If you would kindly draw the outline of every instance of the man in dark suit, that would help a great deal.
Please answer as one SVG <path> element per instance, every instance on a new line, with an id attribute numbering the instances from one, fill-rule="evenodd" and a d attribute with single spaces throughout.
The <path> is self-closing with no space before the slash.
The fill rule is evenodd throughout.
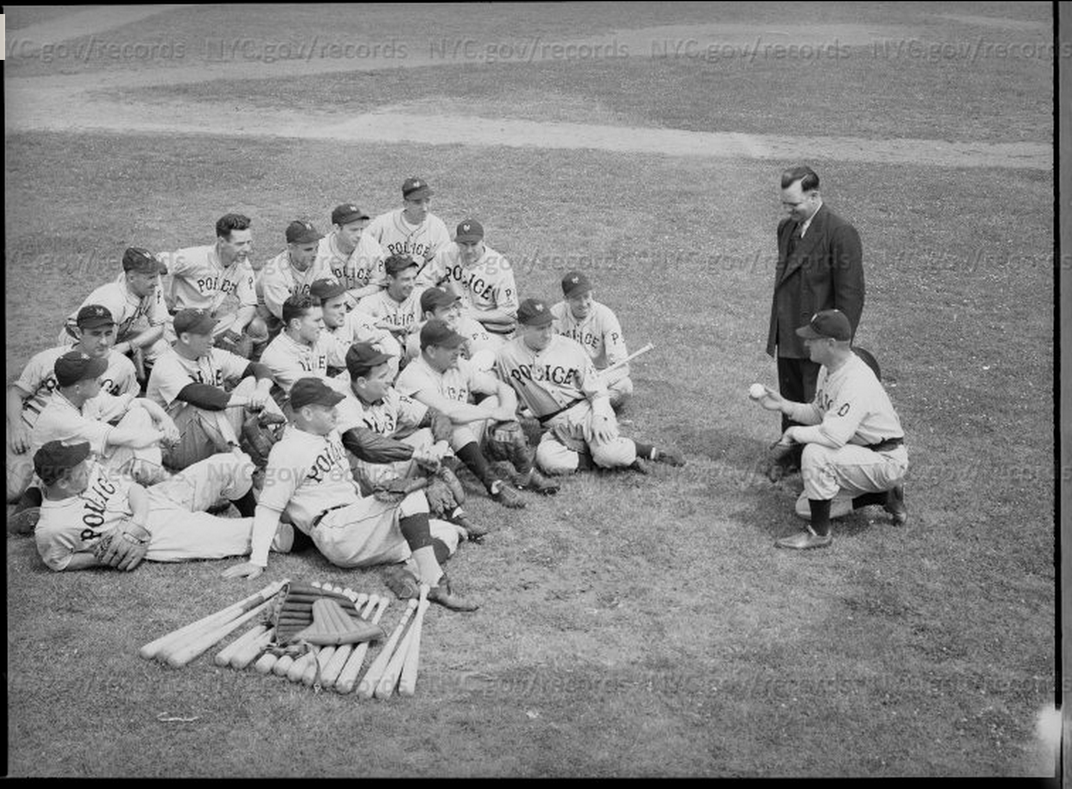
<path id="1" fill-rule="evenodd" d="M 780 394 L 787 399 L 798 402 L 812 402 L 820 365 L 811 361 L 802 341 L 794 331 L 822 310 L 838 309 L 848 317 L 855 335 L 864 303 L 864 282 L 861 241 L 855 228 L 824 205 L 819 190 L 819 177 L 810 167 L 802 166 L 785 170 L 781 175 L 782 203 L 789 215 L 778 224 L 778 256 L 766 353 L 776 358 Z M 800 467 L 798 451 L 783 457 L 769 469 L 773 481 Z M 796 424 L 783 415 L 781 432 Z"/>

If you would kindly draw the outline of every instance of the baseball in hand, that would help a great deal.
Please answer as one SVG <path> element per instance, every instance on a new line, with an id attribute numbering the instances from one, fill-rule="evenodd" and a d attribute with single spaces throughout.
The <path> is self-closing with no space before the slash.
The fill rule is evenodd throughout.
<path id="1" fill-rule="evenodd" d="M 763 397 L 766 392 L 765 387 L 759 383 L 753 383 L 749 389 L 749 394 L 752 399 L 757 400 Z"/>

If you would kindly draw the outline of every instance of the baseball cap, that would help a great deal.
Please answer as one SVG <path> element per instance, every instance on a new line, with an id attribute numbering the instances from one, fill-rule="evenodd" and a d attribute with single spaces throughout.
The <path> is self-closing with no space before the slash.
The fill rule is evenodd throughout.
<path id="1" fill-rule="evenodd" d="M 529 298 L 522 301 L 517 312 L 517 319 L 520 324 L 532 326 L 543 326 L 551 324 L 553 321 L 551 310 L 542 299 Z"/>
<path id="2" fill-rule="evenodd" d="M 311 223 L 303 220 L 297 220 L 291 222 L 286 229 L 285 234 L 287 243 L 307 243 L 318 241 L 322 236 Z"/>
<path id="3" fill-rule="evenodd" d="M 389 360 L 391 355 L 382 352 L 370 343 L 364 342 L 356 342 L 351 345 L 346 354 L 345 360 L 346 366 L 352 379 L 366 374 L 372 369 Z"/>
<path id="4" fill-rule="evenodd" d="M 355 205 L 349 203 L 337 206 L 331 213 L 331 223 L 337 225 L 343 225 L 353 221 L 370 219 L 370 216 Z"/>
<path id="5" fill-rule="evenodd" d="M 801 337 L 807 339 L 830 338 L 841 341 L 849 341 L 852 337 L 852 329 L 848 318 L 840 310 L 832 309 L 818 312 L 812 318 L 808 324 L 796 330 L 796 334 Z"/>
<path id="6" fill-rule="evenodd" d="M 110 311 L 102 305 L 96 304 L 90 304 L 82 307 L 77 314 L 76 321 L 76 325 L 80 328 L 95 328 L 108 325 L 115 325 L 115 320 Z"/>
<path id="7" fill-rule="evenodd" d="M 588 279 L 583 273 L 572 271 L 565 275 L 561 282 L 563 293 L 567 298 L 576 295 L 580 295 L 591 291 L 592 287 Z"/>
<path id="8" fill-rule="evenodd" d="M 450 306 L 457 302 L 461 297 L 442 288 L 436 287 L 429 287 L 422 292 L 420 298 L 420 306 L 422 313 L 434 310 L 441 307 Z"/>
<path id="9" fill-rule="evenodd" d="M 417 263 L 410 257 L 406 255 L 399 255 L 395 254 L 388 257 L 384 262 L 384 266 L 386 274 L 392 276 L 396 276 L 403 271 L 411 267 L 416 267 Z"/>
<path id="10" fill-rule="evenodd" d="M 148 250 L 137 247 L 130 247 L 125 250 L 122 260 L 122 264 L 124 272 L 133 271 L 146 274 L 166 274 L 168 270 L 165 264 Z"/>
<path id="11" fill-rule="evenodd" d="M 347 292 L 346 288 L 339 280 L 327 278 L 321 278 L 313 282 L 310 286 L 310 295 L 321 300 L 322 302 L 334 298 Z"/>
<path id="12" fill-rule="evenodd" d="M 402 191 L 404 199 L 408 199 L 415 200 L 433 196 L 434 193 L 427 181 L 414 177 L 405 180 L 402 186 Z"/>
<path id="13" fill-rule="evenodd" d="M 478 221 L 471 219 L 466 219 L 457 226 L 455 240 L 457 242 L 472 242 L 481 240 L 484 236 L 484 230 L 482 226 Z"/>
<path id="14" fill-rule="evenodd" d="M 420 332 L 420 347 L 423 349 L 431 345 L 452 349 L 460 346 L 466 341 L 465 337 L 456 332 L 440 319 L 429 319 L 422 328 Z"/>
<path id="15" fill-rule="evenodd" d="M 51 485 L 62 477 L 65 473 L 85 460 L 90 455 L 90 443 L 85 441 L 71 444 L 66 444 L 58 440 L 54 440 L 46 443 L 34 454 L 33 461 L 35 473 L 45 485 Z"/>
<path id="16" fill-rule="evenodd" d="M 58 385 L 62 387 L 73 385 L 83 380 L 95 379 L 105 372 L 108 366 L 107 358 L 92 357 L 81 351 L 69 351 L 57 359 L 54 364 L 54 372 Z"/>
<path id="17" fill-rule="evenodd" d="M 292 386 L 289 397 L 291 408 L 297 410 L 307 405 L 314 404 L 333 406 L 344 400 L 345 396 L 325 383 L 323 379 L 315 377 L 306 377 L 298 380 Z"/>
<path id="18" fill-rule="evenodd" d="M 185 308 L 176 313 L 173 320 L 173 326 L 176 336 L 186 332 L 196 334 L 209 334 L 218 322 L 207 309 Z"/>

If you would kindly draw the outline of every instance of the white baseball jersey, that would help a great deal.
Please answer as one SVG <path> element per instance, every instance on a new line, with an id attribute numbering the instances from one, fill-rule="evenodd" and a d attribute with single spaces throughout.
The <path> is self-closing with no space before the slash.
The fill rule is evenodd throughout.
<path id="1" fill-rule="evenodd" d="M 601 370 L 627 357 L 628 353 L 619 321 L 613 311 L 604 304 L 593 302 L 588 315 L 583 319 L 578 319 L 573 315 L 567 302 L 562 300 L 551 307 L 555 332 L 578 342 L 588 353 L 596 370 Z M 621 368 L 627 373 L 627 365 Z"/>
<path id="2" fill-rule="evenodd" d="M 371 284 L 386 286 L 386 276 L 383 263 L 386 256 L 381 245 L 367 230 L 362 234 L 353 252 L 347 255 L 339 249 L 336 230 L 320 240 L 315 266 L 326 274 L 327 270 L 349 290 L 361 289 Z"/>
<path id="3" fill-rule="evenodd" d="M 99 455 L 105 455 L 108 438 L 113 428 L 109 421 L 120 417 L 127 409 L 134 397 L 131 393 L 116 397 L 103 392 L 84 403 L 80 410 L 60 391 L 56 389 L 47 405 L 39 415 L 31 433 L 30 457 L 34 455 L 42 446 L 50 441 L 78 442 L 85 441 L 89 443 L 91 451 Z"/>
<path id="4" fill-rule="evenodd" d="M 336 339 L 326 332 L 322 331 L 316 342 L 311 346 L 295 341 L 284 330 L 265 349 L 259 361 L 268 367 L 275 382 L 287 394 L 298 379 L 309 376 L 316 376 L 329 381 L 328 366 L 345 367 L 345 350 Z"/>
<path id="5" fill-rule="evenodd" d="M 812 403 L 796 406 L 789 415 L 791 419 L 807 426 L 795 428 L 798 441 L 804 443 L 827 440 L 839 446 L 847 444 L 868 445 L 879 443 L 887 439 L 903 437 L 904 431 L 886 391 L 869 366 L 855 354 L 832 374 L 824 365 L 820 370 L 817 381 L 815 398 Z"/>
<path id="6" fill-rule="evenodd" d="M 215 244 L 206 246 L 186 248 L 173 252 L 159 255 L 167 266 L 170 283 L 165 299 L 173 311 L 188 308 L 208 309 L 217 317 L 226 317 L 235 314 L 241 307 L 255 307 L 257 303 L 253 270 L 248 262 L 240 263 L 236 261 L 226 268 L 220 262 Z M 217 327 L 217 331 L 223 331 L 223 327 Z"/>
<path id="7" fill-rule="evenodd" d="M 510 341 L 500 349 L 496 358 L 496 370 L 501 379 L 513 387 L 519 398 L 538 418 L 552 414 L 580 400 L 607 393 L 606 387 L 597 374 L 585 349 L 577 342 L 561 335 L 553 335 L 547 349 L 537 352 L 528 347 L 520 337 Z"/>
<path id="8" fill-rule="evenodd" d="M 258 284 L 264 306 L 277 318 L 282 320 L 282 306 L 284 301 L 291 296 L 308 294 L 313 281 L 327 276 L 326 269 L 320 266 L 318 261 L 314 260 L 304 272 L 299 271 L 291 265 L 289 250 L 285 249 L 272 259 L 258 272 L 255 287 L 255 294 Z"/>
<path id="9" fill-rule="evenodd" d="M 372 404 L 364 404 L 349 386 L 345 390 L 346 398 L 337 405 L 337 416 L 336 429 L 341 434 L 355 427 L 365 427 L 383 436 L 394 437 L 396 433 L 409 433 L 418 426 L 424 418 L 427 411 L 426 406 L 390 387 L 382 399 Z"/>
<path id="10" fill-rule="evenodd" d="M 478 321 L 463 313 L 451 327 L 456 332 L 466 338 L 466 342 L 463 346 L 463 353 L 466 359 L 472 359 L 483 352 L 487 352 L 486 356 L 489 361 L 493 361 L 495 352 L 505 343 L 505 338 L 501 335 L 492 334 Z M 407 338 L 406 353 L 408 358 L 413 359 L 419 357 L 421 353 L 419 333 L 426 320 L 418 324 L 418 329 Z"/>
<path id="11" fill-rule="evenodd" d="M 42 351 L 30 358 L 19 379 L 12 383 L 20 392 L 30 396 L 23 401 L 22 420 L 31 427 L 48 404 L 57 385 L 54 370 L 55 360 L 71 349 L 67 345 Z M 129 357 L 111 350 L 107 358 L 108 366 L 101 377 L 102 391 L 114 396 L 129 394 L 136 396 L 140 390 L 134 366 Z"/>
<path id="12" fill-rule="evenodd" d="M 399 333 L 416 326 L 419 322 L 421 314 L 420 305 L 420 296 L 423 288 L 415 287 L 408 298 L 401 302 L 396 301 L 386 289 L 365 297 L 358 302 L 357 309 L 371 316 L 378 321 L 385 322 L 398 329 Z"/>
<path id="13" fill-rule="evenodd" d="M 432 213 L 428 213 L 423 221 L 417 225 L 411 224 L 403 215 L 404 208 L 390 211 L 375 217 L 370 223 L 362 236 L 372 236 L 380 245 L 386 256 L 395 254 L 408 255 L 417 262 L 418 266 L 425 264 L 418 277 L 418 282 L 423 285 L 434 285 L 432 259 L 445 247 L 451 243 L 450 234 L 444 222 Z"/>
<path id="14" fill-rule="evenodd" d="M 169 316 L 164 299 L 162 282 L 148 297 L 140 298 L 128 289 L 125 274 L 120 274 L 116 281 L 101 286 L 92 291 L 77 309 L 68 316 L 60 336 L 60 343 L 70 346 L 76 343 L 77 313 L 87 305 L 100 305 L 106 307 L 112 315 L 116 325 L 116 342 L 122 342 L 148 329 L 168 323 Z"/>
<path id="15" fill-rule="evenodd" d="M 432 392 L 455 402 L 469 403 L 471 393 L 494 394 L 497 389 L 497 381 L 492 374 L 477 370 L 467 359 L 459 358 L 456 364 L 441 373 L 430 366 L 421 355 L 415 359 L 402 370 L 395 385 L 399 392 L 420 400 L 422 392 Z"/>
<path id="16" fill-rule="evenodd" d="M 486 245 L 484 253 L 478 261 L 470 266 L 463 266 L 458 244 L 453 242 L 438 255 L 434 264 L 439 275 L 446 282 L 457 283 L 465 305 L 476 319 L 480 321 L 480 313 L 492 310 L 500 310 L 514 317 L 520 305 L 512 266 L 503 256 Z"/>
<path id="17" fill-rule="evenodd" d="M 376 344 L 387 342 L 388 348 L 382 350 L 387 353 L 398 354 L 398 343 L 388 331 L 375 326 L 375 318 L 368 313 L 358 309 L 354 309 L 347 313 L 342 325 L 333 329 L 324 330 L 347 348 L 355 342 L 366 342 Z"/>
<path id="18" fill-rule="evenodd" d="M 183 388 L 192 383 L 205 384 L 226 389 L 241 379 L 250 362 L 246 359 L 223 349 L 213 348 L 208 355 L 194 359 L 185 358 L 172 348 L 160 357 L 153 367 L 147 387 L 146 397 L 171 412 L 186 405 L 181 400 L 175 408 L 176 398 Z"/>

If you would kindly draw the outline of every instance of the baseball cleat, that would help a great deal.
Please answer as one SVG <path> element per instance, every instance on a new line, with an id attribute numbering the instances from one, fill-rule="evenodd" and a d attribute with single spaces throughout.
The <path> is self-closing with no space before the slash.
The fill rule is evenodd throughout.
<path id="1" fill-rule="evenodd" d="M 680 467 L 685 465 L 685 459 L 681 452 L 675 449 L 669 448 L 665 449 L 656 449 L 654 461 L 664 463 L 673 466 Z"/>
<path id="2" fill-rule="evenodd" d="M 471 612 L 479 609 L 479 604 L 466 600 L 452 591 L 449 581 L 445 573 L 440 576 L 438 584 L 430 589 L 427 594 L 427 599 L 454 611 Z"/>
<path id="3" fill-rule="evenodd" d="M 832 544 L 832 534 L 818 535 L 812 532 L 799 532 L 789 537 L 776 540 L 775 547 L 794 550 L 806 550 L 827 547 Z"/>
<path id="4" fill-rule="evenodd" d="M 492 490 L 488 493 L 492 499 L 502 505 L 508 508 L 517 509 L 525 508 L 526 504 L 522 497 L 508 485 L 501 480 L 498 480 L 492 484 Z"/>
<path id="5" fill-rule="evenodd" d="M 489 533 L 488 529 L 473 523 L 463 514 L 458 513 L 450 517 L 449 521 L 465 530 L 467 539 L 472 542 L 481 542 L 483 537 Z"/>
<path id="6" fill-rule="evenodd" d="M 903 526 L 907 523 L 908 515 L 904 500 L 904 486 L 899 484 L 892 489 L 887 494 L 887 501 L 884 507 L 885 511 L 891 514 L 894 525 Z"/>
<path id="7" fill-rule="evenodd" d="M 532 468 L 526 479 L 518 479 L 517 486 L 523 490 L 529 490 L 542 495 L 553 495 L 557 494 L 560 488 L 559 484 L 543 476 L 536 468 Z"/>
<path id="8" fill-rule="evenodd" d="M 11 515 L 8 519 L 8 530 L 10 534 L 21 536 L 27 536 L 32 535 L 39 520 L 40 516 L 40 507 L 29 507 Z"/>

